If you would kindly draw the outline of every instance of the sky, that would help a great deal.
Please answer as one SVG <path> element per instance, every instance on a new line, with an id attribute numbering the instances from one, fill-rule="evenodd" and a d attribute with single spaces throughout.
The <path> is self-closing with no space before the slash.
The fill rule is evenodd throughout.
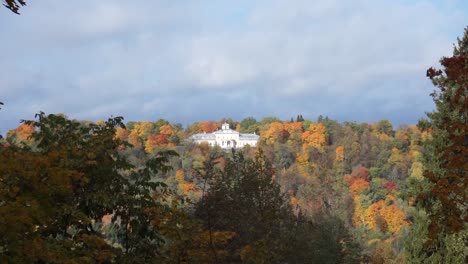
<path id="1" fill-rule="evenodd" d="M 21 119 L 33 119 L 36 112 L 64 113 L 71 118 L 95 121 L 113 116 L 124 116 L 126 121 L 149 121 L 163 119 L 186 125 L 196 121 L 217 120 L 228 117 L 239 121 L 247 117 L 263 118 L 272 115 L 286 121 L 298 115 L 313 120 L 322 115 L 341 121 L 373 122 L 388 118 L 394 125 L 413 124 L 435 107 L 429 94 L 435 89 L 425 75 L 428 67 L 437 66 L 440 58 L 452 54 L 454 44 L 468 24 L 468 0 L 395 0 L 389 1 L 373 0 L 242 0 L 230 1 L 82 0 L 78 1 L 30 0 L 19 16 L 0 6 L 0 101 L 5 104 L 0 111 L 0 135 L 15 127 Z"/>

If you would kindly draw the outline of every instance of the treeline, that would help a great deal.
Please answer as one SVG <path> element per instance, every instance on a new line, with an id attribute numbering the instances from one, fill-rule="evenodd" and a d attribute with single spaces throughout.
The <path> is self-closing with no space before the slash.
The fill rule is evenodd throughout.
<path id="1" fill-rule="evenodd" d="M 275 179 L 277 172 L 260 148 L 229 153 L 184 141 L 180 146 L 164 146 L 165 150 L 150 153 L 117 137 L 124 127 L 121 117 L 94 124 L 70 120 L 60 115 L 47 115 L 40 113 L 36 121 L 26 121 L 17 129 L 9 133 L 0 149 L 1 173 L 0 198 L 3 203 L 0 207 L 1 261 L 13 263 L 86 263 L 105 262 L 128 263 L 179 263 L 183 262 L 202 263 L 218 262 L 275 263 L 311 261 L 315 263 L 334 263 L 352 260 L 359 262 L 362 258 L 360 249 L 341 220 L 336 217 L 309 218 L 295 209 Z"/>
<path id="2" fill-rule="evenodd" d="M 423 130 L 414 125 L 395 128 L 386 119 L 373 124 L 349 122 L 340 123 L 322 116 L 315 121 L 282 121 L 273 117 L 258 121 L 253 118 L 247 118 L 239 122 L 229 119 L 212 122 L 197 122 L 184 129 L 179 125 L 161 119 L 154 122 L 129 122 L 124 126 L 120 119 L 93 123 L 68 120 L 62 115 L 43 116 L 36 122 L 26 122 L 8 133 L 4 141 L 5 155 L 11 155 L 11 150 L 44 155 L 44 140 L 53 145 L 68 144 L 76 145 L 73 140 L 87 141 L 91 131 L 107 129 L 109 149 L 118 155 L 120 164 L 110 175 L 122 179 L 121 193 L 103 189 L 111 180 L 99 187 L 93 186 L 98 198 L 109 202 L 106 209 L 87 216 L 95 236 L 110 245 L 108 261 L 135 263 L 137 254 L 145 262 L 221 262 L 282 263 L 288 261 L 295 263 L 352 263 L 369 262 L 376 263 L 405 262 L 408 253 L 405 247 L 416 214 L 414 188 L 424 177 L 423 145 L 432 139 L 431 129 Z M 203 144 L 194 144 L 189 137 L 194 133 L 213 132 L 224 122 L 228 122 L 240 132 L 257 132 L 261 137 L 257 148 L 248 147 L 231 153 Z M 128 245 L 128 236 L 138 224 L 143 230 L 132 239 L 153 241 L 145 246 L 150 254 L 139 251 L 143 245 Z M 148 215 L 135 205 L 140 188 L 146 188 L 147 210 L 153 210 L 153 215 Z M 125 223 L 119 206 L 136 214 L 128 217 Z M 60 126 L 45 134 L 43 127 Z M 92 156 L 98 157 L 93 148 L 85 150 Z M 64 140 L 64 133 L 73 133 L 73 138 Z M 151 187 L 132 186 L 137 184 L 157 184 Z M 155 160 L 159 160 L 158 166 L 150 169 Z M 75 132 L 64 132 L 69 127 L 74 127 Z M 168 151 L 175 156 L 160 156 Z M 131 193 L 125 193 L 131 185 L 134 189 Z M 95 163 L 100 168 L 111 165 Z M 70 163 L 74 155 L 66 154 Z M 146 177 L 146 181 L 138 181 L 137 177 Z M 61 124 L 41 124 L 54 121 Z M 13 217 L 11 224 L 18 225 Z M 70 229 L 68 222 L 63 228 Z M 124 204 L 113 204 L 119 200 Z"/>
<path id="3" fill-rule="evenodd" d="M 429 69 L 426 74 L 438 88 L 432 95 L 437 108 L 416 126 L 412 125 L 395 128 L 386 119 L 372 124 L 349 122 L 340 123 L 324 116 L 312 121 L 301 116 L 284 122 L 272 116 L 259 121 L 249 117 L 239 122 L 229 119 L 212 122 L 197 122 L 185 128 L 161 119 L 154 122 L 130 122 L 125 125 L 120 117 L 94 123 L 70 120 L 63 115 L 38 114 L 36 120 L 23 122 L 18 128 L 10 131 L 0 145 L 0 261 L 7 263 L 346 263 L 466 263 L 468 238 L 467 223 L 468 115 L 468 29 L 455 47 L 453 57 L 441 59 L 443 70 Z M 260 134 L 260 141 L 256 148 L 247 147 L 230 153 L 204 144 L 197 145 L 189 140 L 193 133 L 212 132 L 224 122 L 239 131 Z"/>
<path id="4" fill-rule="evenodd" d="M 165 121 L 117 123 L 110 126 L 109 122 L 100 121 L 95 124 L 68 120 L 63 116 L 40 116 L 38 121 L 25 123 L 8 133 L 4 145 L 8 151 L 43 152 L 42 137 L 53 136 L 58 138 L 47 139 L 48 144 L 56 144 L 69 126 L 74 126 L 74 140 L 86 140 L 91 130 L 106 128 L 113 139 L 108 145 L 121 160 L 123 168 L 112 173 L 130 183 L 136 181 L 129 179 L 144 171 L 148 182 L 159 182 L 162 189 L 148 188 L 148 195 L 159 196 L 151 206 L 165 208 L 166 217 L 171 217 L 175 210 L 184 224 L 164 221 L 168 226 L 158 226 L 161 243 L 150 250 L 163 251 L 160 258 L 150 257 L 154 260 L 206 261 L 251 262 L 279 263 L 289 260 L 299 263 L 309 260 L 315 263 L 337 263 L 346 261 L 383 263 L 388 260 L 404 259 L 404 235 L 411 222 L 408 212 L 412 209 L 408 201 L 402 199 L 408 180 L 421 178 L 423 171 L 421 156 L 423 143 L 431 138 L 431 134 L 414 126 L 404 126 L 394 129 L 391 123 L 385 120 L 372 124 L 346 122 L 342 123 L 320 116 L 315 122 L 307 119 L 300 121 L 282 121 L 272 117 L 257 121 L 251 117 L 238 122 L 226 118 L 217 122 L 196 122 L 183 131 L 182 126 Z M 190 141 L 190 134 L 215 131 L 225 121 L 240 131 L 260 133 L 260 141 L 256 149 L 248 147 L 233 153 L 210 147 L 206 144 L 197 145 Z M 122 217 L 115 208 L 123 205 L 110 204 L 107 209 L 87 220 L 98 226 L 96 232 L 117 248 L 124 249 L 126 242 L 119 234 L 122 230 Z M 173 151 L 177 156 L 165 157 L 170 170 L 153 174 L 148 171 L 148 163 L 167 151 Z M 40 123 L 53 121 L 71 124 L 62 128 L 60 124 L 46 135 L 40 126 L 52 126 Z M 76 144 L 70 138 L 62 144 Z M 92 187 L 101 193 L 106 189 Z M 180 230 L 165 231 L 179 226 Z M 113 201 L 121 200 L 116 198 L 106 198 Z M 149 217 L 144 223 L 152 223 Z M 88 149 L 89 155 L 95 150 Z M 198 249 L 189 247 L 199 245 Z"/>

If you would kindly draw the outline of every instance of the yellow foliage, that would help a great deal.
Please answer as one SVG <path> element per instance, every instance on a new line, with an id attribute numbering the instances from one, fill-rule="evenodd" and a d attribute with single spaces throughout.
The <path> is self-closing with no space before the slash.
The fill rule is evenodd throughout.
<path id="1" fill-rule="evenodd" d="M 381 214 L 381 210 L 385 207 L 385 202 L 382 200 L 377 201 L 379 202 L 374 203 L 368 207 L 365 211 L 365 221 L 366 225 L 368 228 L 376 230 L 377 228 L 377 218 L 382 215 Z"/>
<path id="2" fill-rule="evenodd" d="M 135 123 L 132 133 L 136 133 L 139 137 L 144 138 L 145 138 L 150 134 L 154 127 L 154 125 L 152 122 L 146 121 L 145 122 L 141 122 Z"/>
<path id="3" fill-rule="evenodd" d="M 384 200 L 379 200 L 378 202 L 374 203 L 366 209 L 365 214 L 365 223 L 368 228 L 376 230 L 377 228 L 377 223 L 379 216 L 381 221 L 385 221 L 385 225 L 388 231 L 393 234 L 397 232 L 404 226 L 409 225 L 406 221 L 406 216 L 404 212 L 400 208 L 394 204 L 390 205 L 391 206 L 386 206 Z"/>
<path id="4" fill-rule="evenodd" d="M 422 156 L 421 152 L 420 152 L 416 150 L 412 150 L 411 152 L 410 150 L 410 157 L 411 157 L 413 161 L 419 161 Z"/>
<path id="5" fill-rule="evenodd" d="M 367 242 L 369 246 L 370 245 L 375 244 L 381 241 L 379 240 L 381 239 L 376 238 L 374 239 L 372 239 Z"/>
<path id="6" fill-rule="evenodd" d="M 325 134 L 326 130 L 325 126 L 321 123 L 311 123 L 309 129 L 302 134 L 302 138 L 304 146 L 305 147 L 311 147 L 315 148 L 319 150 L 323 150 L 324 147 L 326 142 Z"/>
<path id="7" fill-rule="evenodd" d="M 177 182 L 181 183 L 179 182 L 184 182 L 185 177 L 184 172 L 184 171 L 180 169 L 176 171 L 175 178 L 177 181 Z"/>
<path id="8" fill-rule="evenodd" d="M 309 154 L 305 151 L 301 152 L 296 155 L 296 161 L 298 165 L 305 166 L 309 163 Z"/>
<path id="9" fill-rule="evenodd" d="M 105 121 L 103 120 L 99 120 L 95 122 L 95 124 L 100 126 L 105 125 Z"/>
<path id="10" fill-rule="evenodd" d="M 399 150 L 396 148 L 392 148 L 392 153 L 388 160 L 388 163 L 392 165 L 401 164 L 403 164 L 405 162 L 403 157 Z"/>
<path id="11" fill-rule="evenodd" d="M 387 141 L 387 142 L 391 140 L 390 136 L 386 135 L 388 134 L 383 133 L 379 133 L 378 136 L 378 138 L 382 141 Z"/>
<path id="12" fill-rule="evenodd" d="M 408 224 L 406 221 L 406 216 L 404 212 L 398 207 L 394 204 L 391 205 L 383 208 L 381 213 L 387 223 L 389 233 L 395 233 L 399 231 L 400 229 Z"/>
<path id="13" fill-rule="evenodd" d="M 276 141 L 278 140 L 278 139 L 282 134 L 282 133 L 285 129 L 285 127 L 283 123 L 279 122 L 273 122 L 272 124 L 271 122 L 269 129 L 262 133 L 262 137 L 267 141 L 265 142 L 272 144 Z"/>
<path id="14" fill-rule="evenodd" d="M 420 162 L 414 162 L 411 167 L 410 170 L 410 177 L 417 178 L 415 179 L 421 180 L 424 178 L 423 175 L 424 168 L 422 163 Z"/>
<path id="15" fill-rule="evenodd" d="M 365 223 L 364 218 L 364 211 L 362 206 L 360 200 L 359 196 L 355 196 L 354 199 L 354 213 L 352 219 L 355 226 L 356 227 L 358 227 L 364 224 Z"/>

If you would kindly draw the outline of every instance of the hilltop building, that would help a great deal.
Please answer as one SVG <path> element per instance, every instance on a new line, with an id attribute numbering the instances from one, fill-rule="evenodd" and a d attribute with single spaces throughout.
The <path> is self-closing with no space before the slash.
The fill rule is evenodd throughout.
<path id="1" fill-rule="evenodd" d="M 200 133 L 192 135 L 192 140 L 196 143 L 201 144 L 199 143 L 205 142 L 212 146 L 218 146 L 224 149 L 241 148 L 247 145 L 256 146 L 259 139 L 259 136 L 255 134 L 245 133 L 241 133 L 237 131 L 230 129 L 229 124 L 224 123 L 220 129 L 212 133 Z"/>

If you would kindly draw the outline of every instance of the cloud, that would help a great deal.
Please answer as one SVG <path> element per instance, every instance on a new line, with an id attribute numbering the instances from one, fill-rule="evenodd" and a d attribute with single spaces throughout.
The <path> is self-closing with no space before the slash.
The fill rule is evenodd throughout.
<path id="1" fill-rule="evenodd" d="M 450 55 L 453 43 L 466 26 L 468 6 L 461 1 L 294 1 L 138 1 L 109 0 L 97 1 L 86 0 L 73 2 L 44 0 L 31 2 L 23 11 L 21 16 L 15 16 L 0 8 L 0 24 L 9 26 L 0 28 L 2 39 L 0 58 L 0 99 L 7 104 L 0 112 L 0 134 L 17 125 L 20 118 L 32 118 L 36 111 L 63 112 L 72 117 L 95 120 L 106 118 L 110 115 L 122 115 L 133 120 L 153 120 L 165 118 L 186 124 L 194 121 L 227 117 L 241 119 L 247 116 L 261 117 L 275 115 L 285 119 L 301 114 L 312 119 L 322 113 L 341 120 L 373 121 L 387 118 L 396 123 L 413 123 L 433 107 L 429 94 L 432 88 L 425 76 L 425 69 L 436 64 L 441 56 Z"/>

